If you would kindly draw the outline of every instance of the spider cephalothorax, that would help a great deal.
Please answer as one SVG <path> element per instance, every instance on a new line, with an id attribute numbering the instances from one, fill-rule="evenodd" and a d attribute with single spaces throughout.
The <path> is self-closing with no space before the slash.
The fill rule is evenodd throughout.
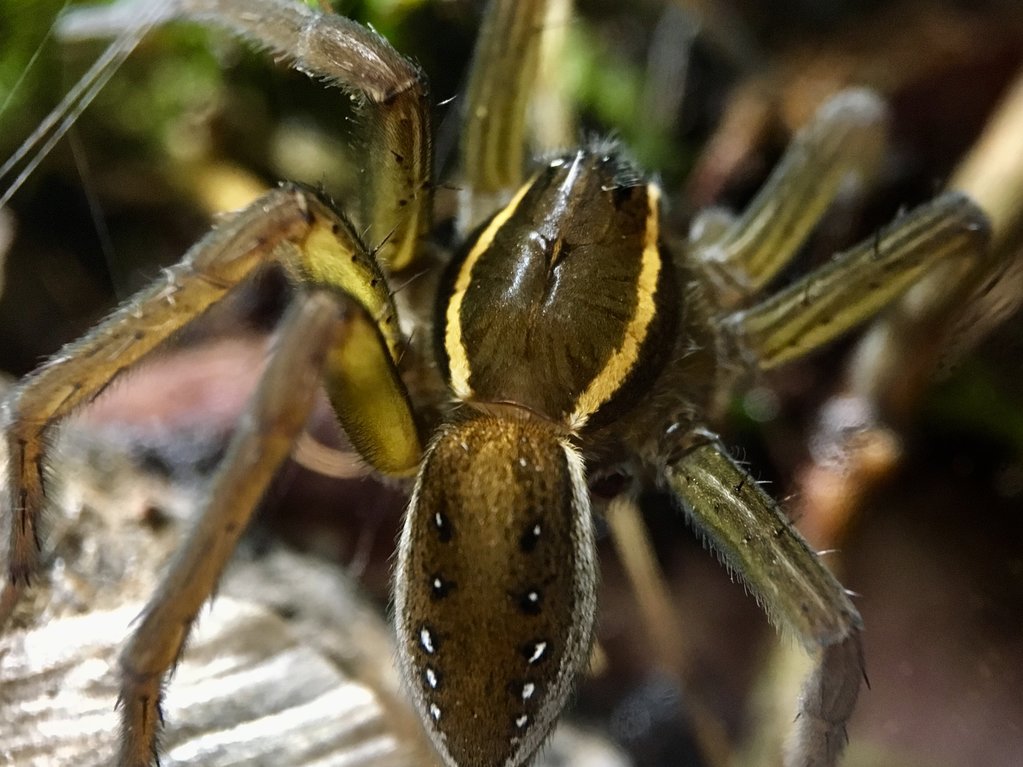
<path id="1" fill-rule="evenodd" d="M 263 492 L 306 422 L 315 391 L 322 384 L 355 450 L 380 474 L 417 478 L 401 536 L 395 579 L 395 619 L 405 683 L 438 750 L 451 767 L 516 767 L 529 761 L 553 726 L 590 651 L 596 610 L 596 570 L 587 473 L 625 464 L 635 475 L 621 502 L 633 503 L 637 485 L 651 479 L 672 496 L 708 544 L 755 594 L 771 619 L 815 656 L 816 667 L 805 683 L 787 763 L 791 767 L 833 767 L 862 679 L 859 615 L 844 591 L 767 495 L 704 425 L 742 376 L 804 355 L 877 312 L 939 259 L 975 259 L 987 239 L 984 215 L 961 195 L 945 194 L 775 294 L 759 295 L 794 255 L 820 215 L 851 176 L 869 175 L 880 156 L 885 109 L 869 92 L 847 91 L 823 106 L 743 216 L 703 215 L 677 252 L 662 228 L 661 192 L 605 143 L 563 153 L 531 170 L 525 114 L 546 48 L 544 33 L 563 25 L 563 2 L 495 0 L 490 4 L 476 53 L 465 111 L 460 184 L 464 244 L 445 269 L 426 255 L 434 188 L 426 76 L 371 29 L 289 0 L 136 0 L 144 22 L 185 16 L 224 26 L 350 92 L 365 108 L 364 199 L 339 211 L 310 189 L 284 184 L 226 220 L 157 281 L 25 379 L 5 402 L 11 512 L 8 606 L 36 565 L 36 528 L 46 493 L 46 432 L 150 351 L 269 264 L 284 271 L 296 289 L 261 384 L 212 484 L 206 505 L 122 653 L 122 767 L 139 767 L 155 760 L 163 684 Z M 403 295 L 401 323 L 394 287 L 433 270 L 433 310 Z"/>

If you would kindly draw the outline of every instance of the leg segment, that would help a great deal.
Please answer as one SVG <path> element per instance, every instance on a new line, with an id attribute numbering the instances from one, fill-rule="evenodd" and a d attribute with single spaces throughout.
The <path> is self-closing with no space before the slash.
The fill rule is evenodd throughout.
<path id="1" fill-rule="evenodd" d="M 355 96 L 364 105 L 366 174 L 361 221 L 367 229 L 366 239 L 374 245 L 382 262 L 395 272 L 411 267 L 419 252 L 419 240 L 430 228 L 432 166 L 430 112 L 427 82 L 423 73 L 376 32 L 348 19 L 331 14 L 322 14 L 299 2 L 284 0 L 166 0 L 158 18 L 162 23 L 179 17 L 213 23 L 249 40 L 310 75 L 331 82 Z M 147 7 L 155 0 L 123 0 L 111 7 L 81 9 L 66 15 L 62 26 L 73 34 L 80 29 L 101 28 L 108 32 L 135 21 L 130 9 Z"/>
<path id="2" fill-rule="evenodd" d="M 380 472 L 391 475 L 412 475 L 417 470 L 422 448 L 408 395 L 377 323 L 358 306 L 351 305 L 345 315 L 339 338 L 327 356 L 325 371 L 327 393 L 350 441 L 362 458 Z"/>
<path id="3" fill-rule="evenodd" d="M 913 284 L 936 263 L 960 261 L 967 268 L 986 248 L 990 230 L 985 215 L 972 201 L 960 193 L 947 193 L 896 221 L 874 239 L 865 241 L 762 303 L 725 318 L 725 324 L 733 330 L 759 367 L 768 369 L 804 355 L 840 335 L 874 314 Z"/>
<path id="4" fill-rule="evenodd" d="M 177 661 L 197 613 L 211 593 L 272 476 L 290 453 L 294 440 L 305 424 L 317 389 L 326 354 L 338 333 L 340 315 L 338 302 L 327 293 L 319 292 L 304 297 L 287 314 L 268 366 L 246 418 L 232 440 L 221 469 L 215 476 L 207 505 L 164 576 L 160 588 L 148 604 L 121 657 L 122 685 L 120 700 L 122 711 L 122 738 L 118 764 L 122 767 L 146 767 L 153 762 L 160 719 L 160 698 L 165 675 Z"/>
<path id="5" fill-rule="evenodd" d="M 862 679 L 861 618 L 840 584 L 816 557 L 770 497 L 726 452 L 714 438 L 708 436 L 668 465 L 663 474 L 669 489 L 679 498 L 692 524 L 704 537 L 707 544 L 750 589 L 775 625 L 793 634 L 816 659 L 816 667 L 803 687 L 795 733 L 785 760 L 786 767 L 833 767 L 846 742 L 844 727 L 853 709 Z"/>
<path id="6" fill-rule="evenodd" d="M 461 225 L 464 230 L 472 229 L 489 212 L 523 183 L 528 146 L 527 109 L 539 85 L 542 58 L 555 58 L 558 52 L 548 49 L 558 41 L 570 14 L 571 0 L 493 0 L 490 4 L 477 42 L 468 89 L 461 150 L 464 181 L 469 199 L 464 200 Z"/>
<path id="7" fill-rule="evenodd" d="M 37 565 L 37 519 L 44 502 L 45 431 L 79 407 L 92 399 L 118 375 L 202 313 L 261 266 L 278 260 L 297 283 L 324 287 L 337 294 L 353 297 L 375 325 L 382 348 L 373 361 L 374 370 L 385 370 L 374 384 L 377 395 L 399 411 L 387 423 L 389 431 L 356 429 L 352 435 L 357 448 L 369 457 L 388 451 L 374 447 L 378 443 L 405 445 L 397 464 L 418 458 L 418 440 L 405 391 L 392 366 L 400 350 L 395 309 L 381 271 L 346 221 L 312 195 L 294 186 L 272 191 L 201 240 L 178 265 L 166 270 L 162 279 L 127 302 L 89 334 L 67 346 L 23 382 L 4 404 L 4 420 L 9 453 L 7 503 L 13 514 L 8 565 L 12 583 L 25 583 Z M 355 404 L 343 405 L 338 409 L 343 426 L 353 421 Z M 345 387 L 347 373 L 340 369 L 332 372 L 336 386 Z M 409 467 L 392 463 L 379 467 L 385 471 L 404 471 Z"/>
<path id="8" fill-rule="evenodd" d="M 8 565 L 12 582 L 26 582 L 35 568 L 38 548 L 37 518 L 44 503 L 44 431 L 101 392 L 120 372 L 129 367 L 225 295 L 229 289 L 254 271 L 266 258 L 264 251 L 274 243 L 264 243 L 258 235 L 269 227 L 261 220 L 266 206 L 259 205 L 247 210 L 200 241 L 178 265 L 166 270 L 160 280 L 130 300 L 84 338 L 70 344 L 22 382 L 6 402 L 4 416 L 9 455 L 7 507 L 13 514 Z M 278 215 L 271 225 L 276 224 L 282 238 L 294 234 L 298 223 L 289 215 Z"/>
<path id="9" fill-rule="evenodd" d="M 885 138 L 885 108 L 877 96 L 866 90 L 849 90 L 839 94 L 822 106 L 809 124 L 798 133 L 770 178 L 742 215 L 731 221 L 722 221 L 720 212 L 714 211 L 695 220 L 690 237 L 695 258 L 702 262 L 718 294 L 718 303 L 723 309 L 736 306 L 758 291 L 790 261 L 828 207 L 851 179 L 872 177 L 880 161 Z"/>

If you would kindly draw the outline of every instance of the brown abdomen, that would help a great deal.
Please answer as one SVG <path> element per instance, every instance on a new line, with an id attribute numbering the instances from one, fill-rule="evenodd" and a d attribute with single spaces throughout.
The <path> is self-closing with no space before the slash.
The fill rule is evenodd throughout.
<path id="1" fill-rule="evenodd" d="M 525 420 L 480 417 L 444 429 L 427 453 L 401 536 L 395 591 L 399 655 L 406 681 L 436 744 L 448 763 L 465 767 L 500 767 L 525 763 L 547 736 L 567 697 L 574 676 L 588 658 L 594 614 L 596 581 L 591 517 L 581 460 L 572 447 L 546 424 Z"/>

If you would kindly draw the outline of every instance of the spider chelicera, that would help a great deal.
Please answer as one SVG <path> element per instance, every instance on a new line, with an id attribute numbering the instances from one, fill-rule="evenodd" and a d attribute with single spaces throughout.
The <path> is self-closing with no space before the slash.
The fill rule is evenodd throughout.
<path id="1" fill-rule="evenodd" d="M 564 12 L 561 2 L 494 0 L 487 11 L 469 84 L 461 146 L 459 245 L 449 256 L 431 244 L 433 175 L 428 87 L 422 72 L 371 29 L 285 0 L 181 0 L 162 4 L 138 3 L 139 11 L 221 25 L 349 92 L 362 106 L 366 180 L 363 198 L 340 209 L 312 189 L 283 184 L 222 223 L 159 280 L 26 378 L 6 402 L 11 530 L 8 590 L 21 588 L 36 566 L 39 513 L 45 501 L 45 432 L 254 274 L 270 266 L 282 269 L 296 288 L 261 385 L 212 485 L 205 509 L 121 654 L 122 766 L 151 764 L 156 753 L 162 686 L 263 492 L 305 424 L 316 389 L 323 384 L 351 443 L 367 463 L 384 475 L 415 478 L 398 548 L 394 596 L 400 663 L 409 693 L 444 762 L 462 767 L 527 764 L 548 735 L 589 655 L 598 598 L 589 478 L 613 470 L 627 475 L 626 500 L 651 483 L 669 492 L 713 550 L 744 580 L 775 624 L 798 639 L 817 662 L 803 689 L 787 765 L 835 765 L 862 680 L 861 621 L 846 593 L 767 495 L 706 427 L 747 373 L 775 367 L 810 352 L 877 312 L 940 259 L 972 259 L 983 251 L 988 231 L 983 214 L 962 195 L 945 194 L 780 291 L 762 296 L 850 176 L 871 172 L 883 142 L 884 107 L 867 91 L 847 91 L 826 104 L 798 136 L 761 193 L 738 218 L 715 212 L 698 217 L 686 241 L 662 227 L 662 193 L 613 142 L 594 141 L 529 162 L 526 113 L 551 15 Z M 393 292 L 413 274 L 416 289 Z"/>

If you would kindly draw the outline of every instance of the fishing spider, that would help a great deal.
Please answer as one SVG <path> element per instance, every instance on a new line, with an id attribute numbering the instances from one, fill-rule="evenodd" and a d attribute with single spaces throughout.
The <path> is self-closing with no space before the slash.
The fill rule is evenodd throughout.
<path id="1" fill-rule="evenodd" d="M 861 620 L 845 591 L 768 496 L 705 426 L 745 375 L 802 357 L 880 310 L 938 260 L 976 258 L 988 232 L 983 214 L 963 196 L 946 193 L 777 293 L 762 295 L 851 175 L 869 174 L 879 158 L 885 110 L 871 93 L 848 90 L 825 105 L 799 135 L 765 187 L 742 215 L 704 214 L 681 245 L 662 228 L 662 193 L 612 142 L 594 141 L 526 163 L 528 96 L 537 85 L 543 35 L 564 7 L 559 2 L 494 0 L 484 21 L 469 85 L 461 145 L 460 247 L 447 259 L 432 245 L 431 108 L 424 74 L 371 29 L 287 0 L 179 0 L 139 9 L 223 26 L 351 94 L 363 109 L 366 182 L 362 199 L 339 208 L 311 189 L 285 183 L 222 223 L 158 280 L 26 378 L 6 403 L 11 524 L 9 571 L 12 587 L 25 583 L 36 566 L 38 517 L 45 500 L 45 433 L 240 284 L 271 265 L 283 270 L 296 289 L 261 384 L 213 482 L 206 507 L 138 622 L 121 656 L 122 766 L 151 765 L 156 754 L 162 687 L 263 492 L 305 425 L 315 391 L 322 383 L 353 446 L 381 475 L 415 478 L 398 548 L 393 592 L 400 664 L 409 693 L 445 764 L 465 766 L 526 765 L 549 734 L 591 650 L 597 586 L 589 478 L 614 470 L 631 475 L 628 499 L 646 482 L 667 490 L 708 544 L 754 593 L 774 624 L 796 637 L 817 662 L 804 687 L 786 764 L 795 767 L 836 764 L 862 679 Z M 395 294 L 394 287 L 423 272 L 412 288 Z"/>

